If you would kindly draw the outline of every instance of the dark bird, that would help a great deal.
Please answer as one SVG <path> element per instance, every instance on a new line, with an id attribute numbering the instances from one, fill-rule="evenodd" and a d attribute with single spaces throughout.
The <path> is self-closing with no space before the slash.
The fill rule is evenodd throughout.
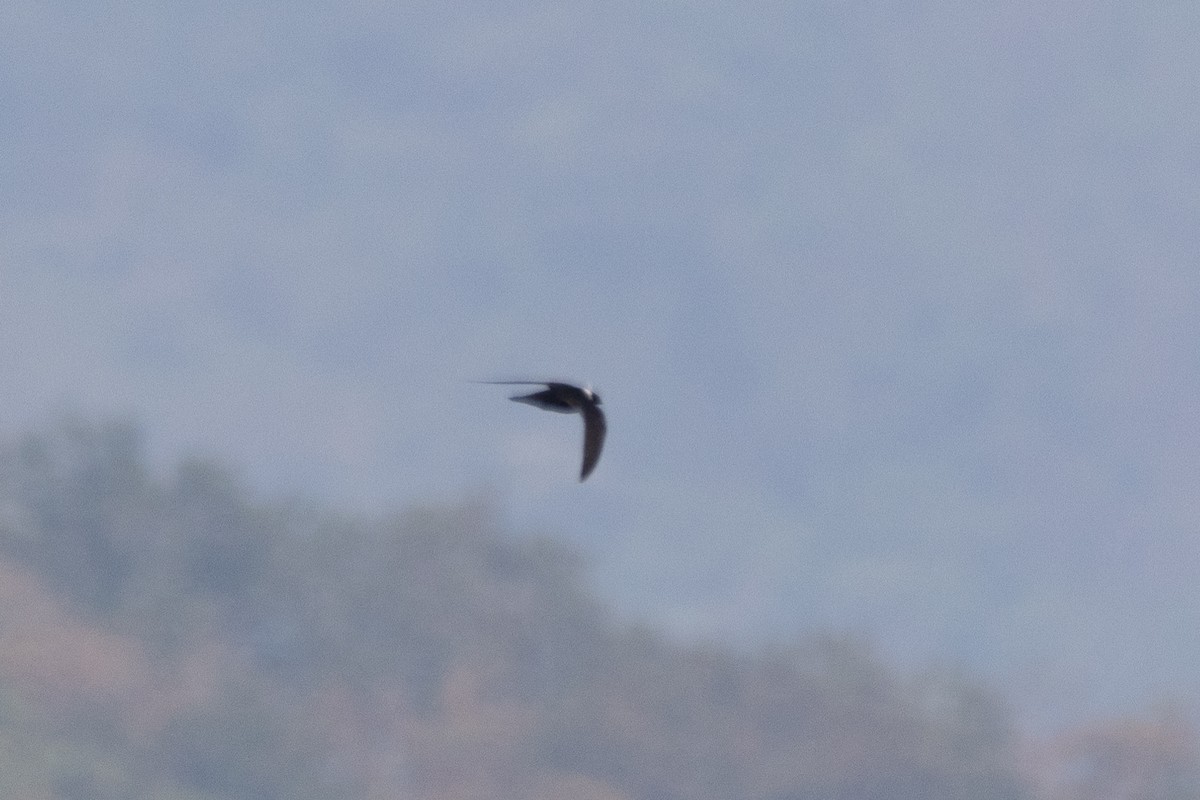
<path id="1" fill-rule="evenodd" d="M 478 381 L 482 383 L 505 385 L 545 385 L 547 389 L 527 395 L 512 396 L 511 400 L 535 406 L 539 408 L 560 413 L 579 413 L 583 416 L 584 429 L 583 457 L 580 478 L 581 482 L 589 476 L 599 460 L 606 433 L 606 423 L 604 413 L 600 410 L 601 398 L 589 388 L 580 388 L 566 383 L 539 381 Z"/>

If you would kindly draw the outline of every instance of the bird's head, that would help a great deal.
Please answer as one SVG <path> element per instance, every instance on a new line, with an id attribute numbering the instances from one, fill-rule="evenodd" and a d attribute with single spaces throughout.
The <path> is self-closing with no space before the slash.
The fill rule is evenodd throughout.
<path id="1" fill-rule="evenodd" d="M 601 404 L 601 397 L 588 385 L 583 388 L 583 393 L 587 399 L 597 405 Z"/>

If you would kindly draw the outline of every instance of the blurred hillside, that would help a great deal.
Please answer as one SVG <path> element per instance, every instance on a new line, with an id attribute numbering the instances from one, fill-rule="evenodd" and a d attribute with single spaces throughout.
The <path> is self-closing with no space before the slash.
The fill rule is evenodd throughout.
<path id="1" fill-rule="evenodd" d="M 651 629 L 616 623 L 589 593 L 578 558 L 559 544 L 505 533 L 494 511 L 478 504 L 414 509 L 375 520 L 256 498 L 227 468 L 186 460 L 165 477 L 148 468 L 136 427 L 72 423 L 4 444 L 0 464 L 0 795 L 37 800 L 279 798 L 479 798 L 859 800 L 1194 799 L 1200 792 L 1196 730 L 1168 708 L 1141 719 L 1102 721 L 1049 742 L 1028 742 L 1012 727 L 1002 699 L 966 676 L 933 670 L 920 675 L 899 675 L 860 643 L 834 634 L 751 654 L 720 645 L 682 646 Z"/>

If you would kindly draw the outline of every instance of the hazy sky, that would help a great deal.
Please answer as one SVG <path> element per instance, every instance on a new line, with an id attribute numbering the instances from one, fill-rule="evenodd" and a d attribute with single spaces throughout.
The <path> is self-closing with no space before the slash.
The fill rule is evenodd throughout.
<path id="1" fill-rule="evenodd" d="M 343 508 L 370 510 L 489 494 L 515 525 L 572 537 L 594 557 L 597 585 L 625 611 L 690 634 L 779 639 L 826 625 L 867 634 L 907 663 L 962 663 L 988 675 L 1049 720 L 1122 709 L 1172 696 L 1200 704 L 1200 492 L 1200 243 L 1200 7 L 1193 3 L 1039 2 L 539 3 L 66 3 L 11 1 L 0 16 L 0 432 L 37 428 L 62 411 L 127 414 L 144 423 L 152 453 L 164 463 L 196 451 L 233 463 L 265 492 L 301 492 Z M 507 403 L 504 387 L 470 386 L 469 379 L 542 376 L 589 381 L 604 395 L 611 437 L 596 474 L 577 485 L 579 421 Z"/>

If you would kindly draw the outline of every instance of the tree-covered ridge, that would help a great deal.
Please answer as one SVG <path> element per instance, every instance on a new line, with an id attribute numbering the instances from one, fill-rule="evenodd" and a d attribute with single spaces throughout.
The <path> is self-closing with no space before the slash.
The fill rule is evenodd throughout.
<path id="1" fill-rule="evenodd" d="M 257 498 L 228 469 L 189 459 L 164 477 L 148 464 L 135 426 L 73 423 L 5 445 L 0 460 L 0 795 L 35 798 L 412 798 L 657 799 L 1012 800 L 1034 796 L 1029 765 L 1000 699 L 962 676 L 898 676 L 860 643 L 831 635 L 752 655 L 719 646 L 683 646 L 648 628 L 619 623 L 588 593 L 578 557 L 552 540 L 511 537 L 485 504 L 416 508 L 379 520 Z M 1168 758 L 1149 778 L 1173 791 L 1146 796 L 1166 800 L 1196 796 L 1195 741 L 1186 724 L 1170 732 L 1154 729 L 1154 758 Z M 1081 734 L 1055 765 L 1085 763 L 1093 745 L 1134 751 L 1142 740 L 1125 728 Z M 1074 798 L 1081 781 L 1042 782 L 1056 798 Z"/>

